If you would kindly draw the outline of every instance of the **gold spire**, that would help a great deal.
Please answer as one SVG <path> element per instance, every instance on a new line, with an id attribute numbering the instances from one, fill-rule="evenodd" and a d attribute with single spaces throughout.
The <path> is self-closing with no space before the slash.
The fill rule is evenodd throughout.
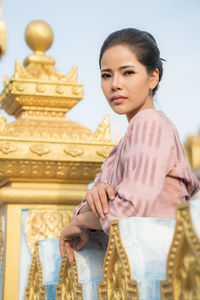
<path id="1" fill-rule="evenodd" d="M 53 32 L 50 26 L 46 22 L 39 20 L 35 20 L 28 24 L 25 31 L 25 39 L 27 44 L 34 52 L 35 53 L 30 55 L 25 59 L 24 64 L 26 67 L 30 62 L 37 63 L 41 63 L 50 64 L 54 65 L 55 62 L 53 58 L 45 56 L 44 54 L 51 46 L 53 42 Z"/>

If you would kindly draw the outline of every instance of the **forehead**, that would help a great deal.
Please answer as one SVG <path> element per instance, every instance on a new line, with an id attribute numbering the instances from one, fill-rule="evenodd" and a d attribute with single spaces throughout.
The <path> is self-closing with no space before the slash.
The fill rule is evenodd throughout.
<path id="1" fill-rule="evenodd" d="M 105 51 L 102 57 L 101 64 L 101 68 L 108 68 L 112 66 L 112 65 L 119 66 L 130 64 L 132 64 L 137 65 L 141 63 L 138 61 L 136 56 L 133 51 L 129 46 L 125 45 L 118 45 L 111 47 L 106 50 Z"/>

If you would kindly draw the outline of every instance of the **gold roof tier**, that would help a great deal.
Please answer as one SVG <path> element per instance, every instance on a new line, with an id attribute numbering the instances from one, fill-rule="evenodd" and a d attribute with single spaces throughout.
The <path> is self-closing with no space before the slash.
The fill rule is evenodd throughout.
<path id="1" fill-rule="evenodd" d="M 2 16 L 2 4 L 0 4 L 0 57 L 5 53 L 6 47 L 6 26 L 5 22 L 1 20 Z"/>
<path id="2" fill-rule="evenodd" d="M 9 80 L 5 77 L 4 84 L 4 90 L 0 96 L 1 108 L 5 110 L 7 113 L 16 117 L 16 121 L 12 123 L 8 123 L 4 117 L 0 114 L 0 185 L 3 185 L 6 181 L 15 182 L 22 182 L 87 183 L 92 182 L 102 163 L 108 155 L 114 145 L 111 141 L 110 130 L 109 117 L 105 116 L 104 120 L 100 124 L 94 133 L 89 129 L 82 125 L 66 118 L 65 114 L 83 98 L 83 89 L 81 84 L 77 83 L 77 69 L 76 64 L 69 73 L 65 76 L 54 67 L 55 62 L 54 59 L 45 55 L 45 51 L 50 47 L 53 41 L 53 33 L 49 25 L 42 21 L 33 21 L 27 26 L 25 34 L 26 41 L 29 46 L 34 52 L 26 58 L 22 66 L 18 60 L 16 62 L 14 76 Z"/>

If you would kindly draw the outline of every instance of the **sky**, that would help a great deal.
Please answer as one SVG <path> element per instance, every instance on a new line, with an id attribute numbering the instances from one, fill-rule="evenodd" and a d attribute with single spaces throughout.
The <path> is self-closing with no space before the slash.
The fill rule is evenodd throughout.
<path id="1" fill-rule="evenodd" d="M 164 74 L 154 101 L 157 109 L 164 111 L 173 122 L 177 128 L 183 144 L 189 134 L 196 135 L 200 130 L 200 78 L 199 74 L 200 66 L 200 0 L 150 0 L 142 0 L 138 1 L 132 0 L 75 0 L 71 1 L 65 0 L 54 1 L 50 0 L 2 0 L 3 10 L 2 18 L 7 24 L 7 51 L 0 61 L 0 91 L 3 91 L 3 78 L 6 74 L 10 79 L 14 73 L 15 60 L 19 59 L 21 63 L 32 51 L 26 44 L 24 37 L 25 28 L 32 20 L 44 20 L 52 27 L 54 34 L 54 41 L 52 46 L 45 54 L 51 56 L 56 60 L 55 67 L 65 75 L 69 72 L 74 64 L 78 64 L 78 82 L 84 84 L 84 97 L 66 116 L 73 121 L 78 122 L 94 131 L 106 114 L 110 114 L 112 138 L 116 138 L 114 133 L 118 127 L 119 137 L 124 135 L 128 124 L 125 116 L 116 115 L 110 108 L 105 99 L 100 86 L 100 73 L 98 63 L 99 52 L 104 39 L 112 32 L 123 28 L 132 27 L 150 32 L 156 39 L 162 58 L 167 59 L 164 63 Z M 14 119 L 1 110 L 1 112 L 11 123 Z"/>

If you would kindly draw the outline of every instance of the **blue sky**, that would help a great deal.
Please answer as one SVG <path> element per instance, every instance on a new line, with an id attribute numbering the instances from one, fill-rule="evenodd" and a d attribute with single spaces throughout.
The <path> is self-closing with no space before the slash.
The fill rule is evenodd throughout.
<path id="1" fill-rule="evenodd" d="M 25 57 L 32 52 L 25 43 L 24 32 L 27 25 L 30 21 L 40 19 L 49 23 L 54 31 L 54 43 L 46 54 L 55 58 L 57 69 L 66 74 L 76 62 L 78 66 L 78 82 L 84 84 L 84 99 L 68 113 L 67 117 L 84 125 L 94 131 L 106 113 L 111 116 L 111 129 L 118 125 L 122 137 L 127 127 L 127 121 L 125 117 L 114 114 L 109 107 L 100 88 L 100 74 L 98 64 L 98 57 L 100 48 L 107 35 L 113 31 L 127 27 L 133 27 L 148 31 L 153 34 L 157 41 L 162 57 L 168 61 L 164 63 L 164 75 L 155 99 L 157 108 L 163 110 L 175 124 L 179 132 L 182 142 L 184 142 L 188 134 L 197 134 L 200 127 L 200 99 L 199 84 L 200 78 L 199 74 L 200 66 L 200 0 L 167 0 L 142 0 L 138 1 L 130 0 L 119 1 L 115 0 L 79 0 L 75 1 L 61 0 L 56 1 L 48 0 L 17 0 L 3 0 L 3 19 L 7 24 L 8 29 L 7 36 L 7 51 L 0 63 L 0 90 L 3 90 L 3 76 L 7 75 L 10 79 L 14 72 L 15 60 L 18 58 L 22 64 Z M 10 121 L 14 119 L 7 116 Z"/>

